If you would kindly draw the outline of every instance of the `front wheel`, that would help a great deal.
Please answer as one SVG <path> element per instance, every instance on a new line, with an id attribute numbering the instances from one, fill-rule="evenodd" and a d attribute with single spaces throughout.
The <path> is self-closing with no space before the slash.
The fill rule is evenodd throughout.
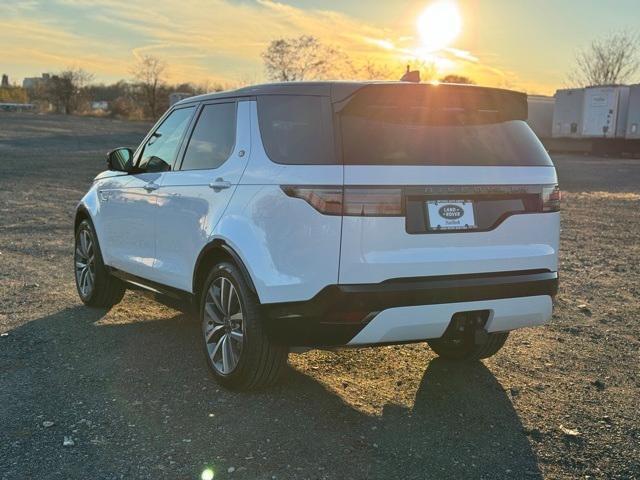
<path id="1" fill-rule="evenodd" d="M 109 308 L 122 300 L 126 289 L 121 281 L 110 274 L 105 267 L 95 232 L 91 223 L 87 220 L 83 220 L 76 229 L 74 251 L 74 268 L 77 291 L 83 303 L 90 307 Z"/>
<path id="2" fill-rule="evenodd" d="M 214 267 L 205 283 L 201 300 L 200 314 L 204 347 L 209 365 L 217 381 L 227 387 L 242 390 L 252 390 L 270 386 L 278 380 L 286 364 L 288 352 L 288 348 L 271 342 L 264 331 L 258 298 L 248 286 L 242 274 L 233 263 L 223 262 Z"/>

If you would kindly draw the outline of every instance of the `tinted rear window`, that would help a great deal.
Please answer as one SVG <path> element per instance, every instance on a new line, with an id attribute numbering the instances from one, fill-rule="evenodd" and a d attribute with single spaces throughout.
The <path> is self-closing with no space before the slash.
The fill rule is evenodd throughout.
<path id="1" fill-rule="evenodd" d="M 522 108 L 520 95 L 479 89 L 442 89 L 432 88 L 405 90 L 399 93 L 400 89 L 369 90 L 357 94 L 340 112 L 344 164 L 391 165 L 424 165 L 551 166 L 551 162 L 541 143 L 522 118 L 526 118 L 526 102 Z"/>
<path id="2" fill-rule="evenodd" d="M 331 106 L 328 97 L 311 96 L 265 95 L 257 98 L 258 105 L 259 125 L 263 144 L 267 154 L 273 162 L 285 164 L 329 164 L 336 163 L 333 144 Z"/>
<path id="3" fill-rule="evenodd" d="M 236 103 L 218 103 L 204 106 L 189 141 L 181 168 L 182 170 L 213 169 L 220 167 L 229 157 L 235 144 L 236 120 Z"/>

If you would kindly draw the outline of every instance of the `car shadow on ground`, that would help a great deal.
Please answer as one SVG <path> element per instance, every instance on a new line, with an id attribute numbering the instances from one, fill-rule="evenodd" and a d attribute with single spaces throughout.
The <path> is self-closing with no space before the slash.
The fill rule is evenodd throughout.
<path id="1" fill-rule="evenodd" d="M 128 323 L 110 322 L 103 311 L 76 306 L 25 324 L 1 340 L 0 365 L 5 375 L 0 393 L 1 457 L 8 459 L 4 478 L 30 477 L 65 478 L 199 478 L 204 468 L 214 469 L 217 478 L 342 478 L 367 479 L 408 478 L 542 478 L 537 461 L 513 405 L 491 372 L 480 362 L 466 366 L 434 358 L 427 367 L 411 409 L 387 404 L 381 416 L 363 414 L 315 379 L 290 367 L 282 384 L 267 391 L 255 393 L 230 392 L 215 385 L 198 344 L 199 325 L 183 315 L 155 320 L 137 319 Z M 63 436 L 70 436 L 76 445 L 62 448 Z M 47 429 L 41 425 L 46 420 L 56 423 Z"/>

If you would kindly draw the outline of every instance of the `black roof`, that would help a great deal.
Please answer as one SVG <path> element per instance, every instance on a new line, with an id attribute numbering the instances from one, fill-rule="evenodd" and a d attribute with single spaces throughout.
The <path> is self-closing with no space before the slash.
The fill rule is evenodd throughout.
<path id="1" fill-rule="evenodd" d="M 298 82 L 271 83 L 245 87 L 239 89 L 201 95 L 187 98 L 177 103 L 177 106 L 197 102 L 229 98 L 251 97 L 263 95 L 302 95 L 331 97 L 332 102 L 339 102 L 346 99 L 361 88 L 372 85 L 398 86 L 417 85 L 423 86 L 428 88 L 439 87 L 466 89 L 478 89 L 520 95 L 525 95 L 518 92 L 502 89 L 469 85 L 448 84 L 436 85 L 428 83 L 417 84 L 408 82 L 390 81 L 306 81 Z"/>
<path id="2" fill-rule="evenodd" d="M 289 82 L 261 84 L 244 87 L 239 89 L 219 92 L 190 97 L 179 102 L 180 104 L 228 98 L 249 97 L 263 95 L 295 95 L 328 96 L 332 97 L 341 96 L 344 98 L 350 95 L 355 91 L 365 86 L 377 82 L 319 81 L 307 81 L 303 82 Z"/>

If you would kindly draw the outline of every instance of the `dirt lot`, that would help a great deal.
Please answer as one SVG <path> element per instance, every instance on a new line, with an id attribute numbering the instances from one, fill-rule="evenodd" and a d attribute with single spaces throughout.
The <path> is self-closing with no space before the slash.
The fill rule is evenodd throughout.
<path id="1" fill-rule="evenodd" d="M 333 352 L 311 352 L 290 357 L 290 370 L 280 386 L 262 393 L 237 394 L 216 387 L 198 345 L 199 326 L 186 317 L 132 292 L 111 312 L 86 309 L 77 299 L 72 274 L 72 218 L 75 206 L 96 173 L 104 167 L 104 152 L 114 146 L 136 144 L 149 125 L 105 120 L 0 113 L 0 333 L 0 479 L 102 479 L 139 478 L 198 479 L 205 468 L 214 469 L 217 478 L 275 479 L 574 478 L 640 478 L 640 241 L 640 160 L 555 157 L 564 191 L 562 246 L 562 284 L 552 322 L 546 327 L 515 332 L 499 355 L 483 363 L 460 365 L 438 360 L 424 344 Z M 71 438 L 75 445 L 63 447 L 64 436 Z"/>

